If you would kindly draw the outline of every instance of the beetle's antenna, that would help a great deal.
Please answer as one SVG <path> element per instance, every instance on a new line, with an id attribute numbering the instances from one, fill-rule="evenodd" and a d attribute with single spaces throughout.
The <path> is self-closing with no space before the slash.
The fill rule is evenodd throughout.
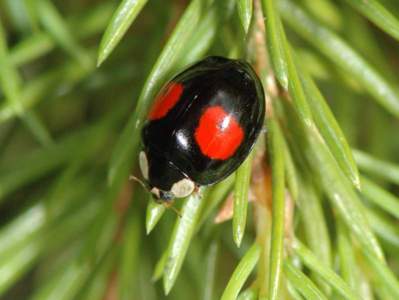
<path id="1" fill-rule="evenodd" d="M 173 206 L 173 203 L 163 202 L 163 204 L 167 209 L 169 208 L 174 212 L 176 213 L 179 218 L 183 217 L 182 216 L 181 213 L 177 208 Z"/>
<path id="2" fill-rule="evenodd" d="M 171 209 L 176 213 L 179 218 L 182 218 L 182 215 L 180 211 L 173 206 L 171 206 Z"/>
<path id="3" fill-rule="evenodd" d="M 147 186 L 142 180 L 135 176 L 131 175 L 129 176 L 129 180 L 132 180 L 137 182 L 145 189 L 147 189 Z"/>
<path id="4" fill-rule="evenodd" d="M 174 211 L 180 219 L 182 216 L 181 212 L 176 208 L 172 205 L 172 206 L 169 207 L 173 210 L 171 211 Z"/>

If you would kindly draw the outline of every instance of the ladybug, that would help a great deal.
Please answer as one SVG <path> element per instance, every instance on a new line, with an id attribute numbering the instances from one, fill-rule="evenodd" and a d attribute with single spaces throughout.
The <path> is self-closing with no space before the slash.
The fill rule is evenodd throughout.
<path id="1" fill-rule="evenodd" d="M 242 60 L 234 60 L 215 56 L 204 59 L 190 67 L 176 76 L 162 88 L 156 98 L 141 132 L 143 148 L 139 155 L 139 164 L 142 174 L 151 193 L 160 201 L 167 201 L 188 196 L 201 186 L 211 185 L 220 181 L 236 170 L 248 155 L 254 145 L 264 123 L 265 111 L 264 93 L 260 80 L 250 65 Z"/>

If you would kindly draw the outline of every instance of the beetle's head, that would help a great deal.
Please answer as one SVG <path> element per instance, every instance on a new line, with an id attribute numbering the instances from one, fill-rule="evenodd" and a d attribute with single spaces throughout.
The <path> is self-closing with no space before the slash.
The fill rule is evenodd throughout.
<path id="1" fill-rule="evenodd" d="M 139 163 L 141 172 L 143 177 L 146 181 L 148 189 L 154 196 L 157 201 L 169 202 L 176 198 L 182 198 L 191 194 L 195 188 L 195 183 L 191 180 L 175 166 L 170 162 L 155 153 L 149 152 L 141 151 L 139 155 Z"/>

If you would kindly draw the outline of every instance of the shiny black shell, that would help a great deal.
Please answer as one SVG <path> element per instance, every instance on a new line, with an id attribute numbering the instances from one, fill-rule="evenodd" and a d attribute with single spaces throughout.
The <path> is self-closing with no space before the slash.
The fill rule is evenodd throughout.
<path id="1" fill-rule="evenodd" d="M 265 99 L 261 82 L 250 65 L 244 61 L 213 56 L 204 59 L 174 77 L 170 82 L 181 84 L 183 88 L 178 100 L 165 116 L 158 119 L 148 119 L 142 130 L 142 139 L 144 150 L 148 159 L 149 175 L 148 182 L 151 187 L 156 187 L 162 190 L 168 191 L 174 183 L 185 177 L 189 178 L 199 186 L 213 184 L 225 178 L 238 168 L 245 159 L 256 141 L 264 122 L 265 114 Z M 194 136 L 198 128 L 201 117 L 208 107 L 221 107 L 238 122 L 244 134 L 242 140 L 232 155 L 223 159 L 214 159 L 204 154 Z"/>

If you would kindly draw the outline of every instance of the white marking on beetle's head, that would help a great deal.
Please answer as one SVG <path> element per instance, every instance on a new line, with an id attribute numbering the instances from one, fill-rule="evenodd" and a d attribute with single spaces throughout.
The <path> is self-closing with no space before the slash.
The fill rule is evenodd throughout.
<path id="1" fill-rule="evenodd" d="M 155 195 L 157 199 L 160 199 L 160 190 L 157 188 L 153 187 L 150 192 Z"/>
<path id="2" fill-rule="evenodd" d="M 139 164 L 142 175 L 146 181 L 147 179 L 148 181 L 149 177 L 148 162 L 147 157 L 144 151 L 141 151 L 139 155 Z"/>
<path id="3" fill-rule="evenodd" d="M 194 182 L 186 178 L 183 179 L 173 184 L 171 191 L 177 198 L 182 198 L 187 196 L 191 194 L 194 190 L 195 186 Z"/>

